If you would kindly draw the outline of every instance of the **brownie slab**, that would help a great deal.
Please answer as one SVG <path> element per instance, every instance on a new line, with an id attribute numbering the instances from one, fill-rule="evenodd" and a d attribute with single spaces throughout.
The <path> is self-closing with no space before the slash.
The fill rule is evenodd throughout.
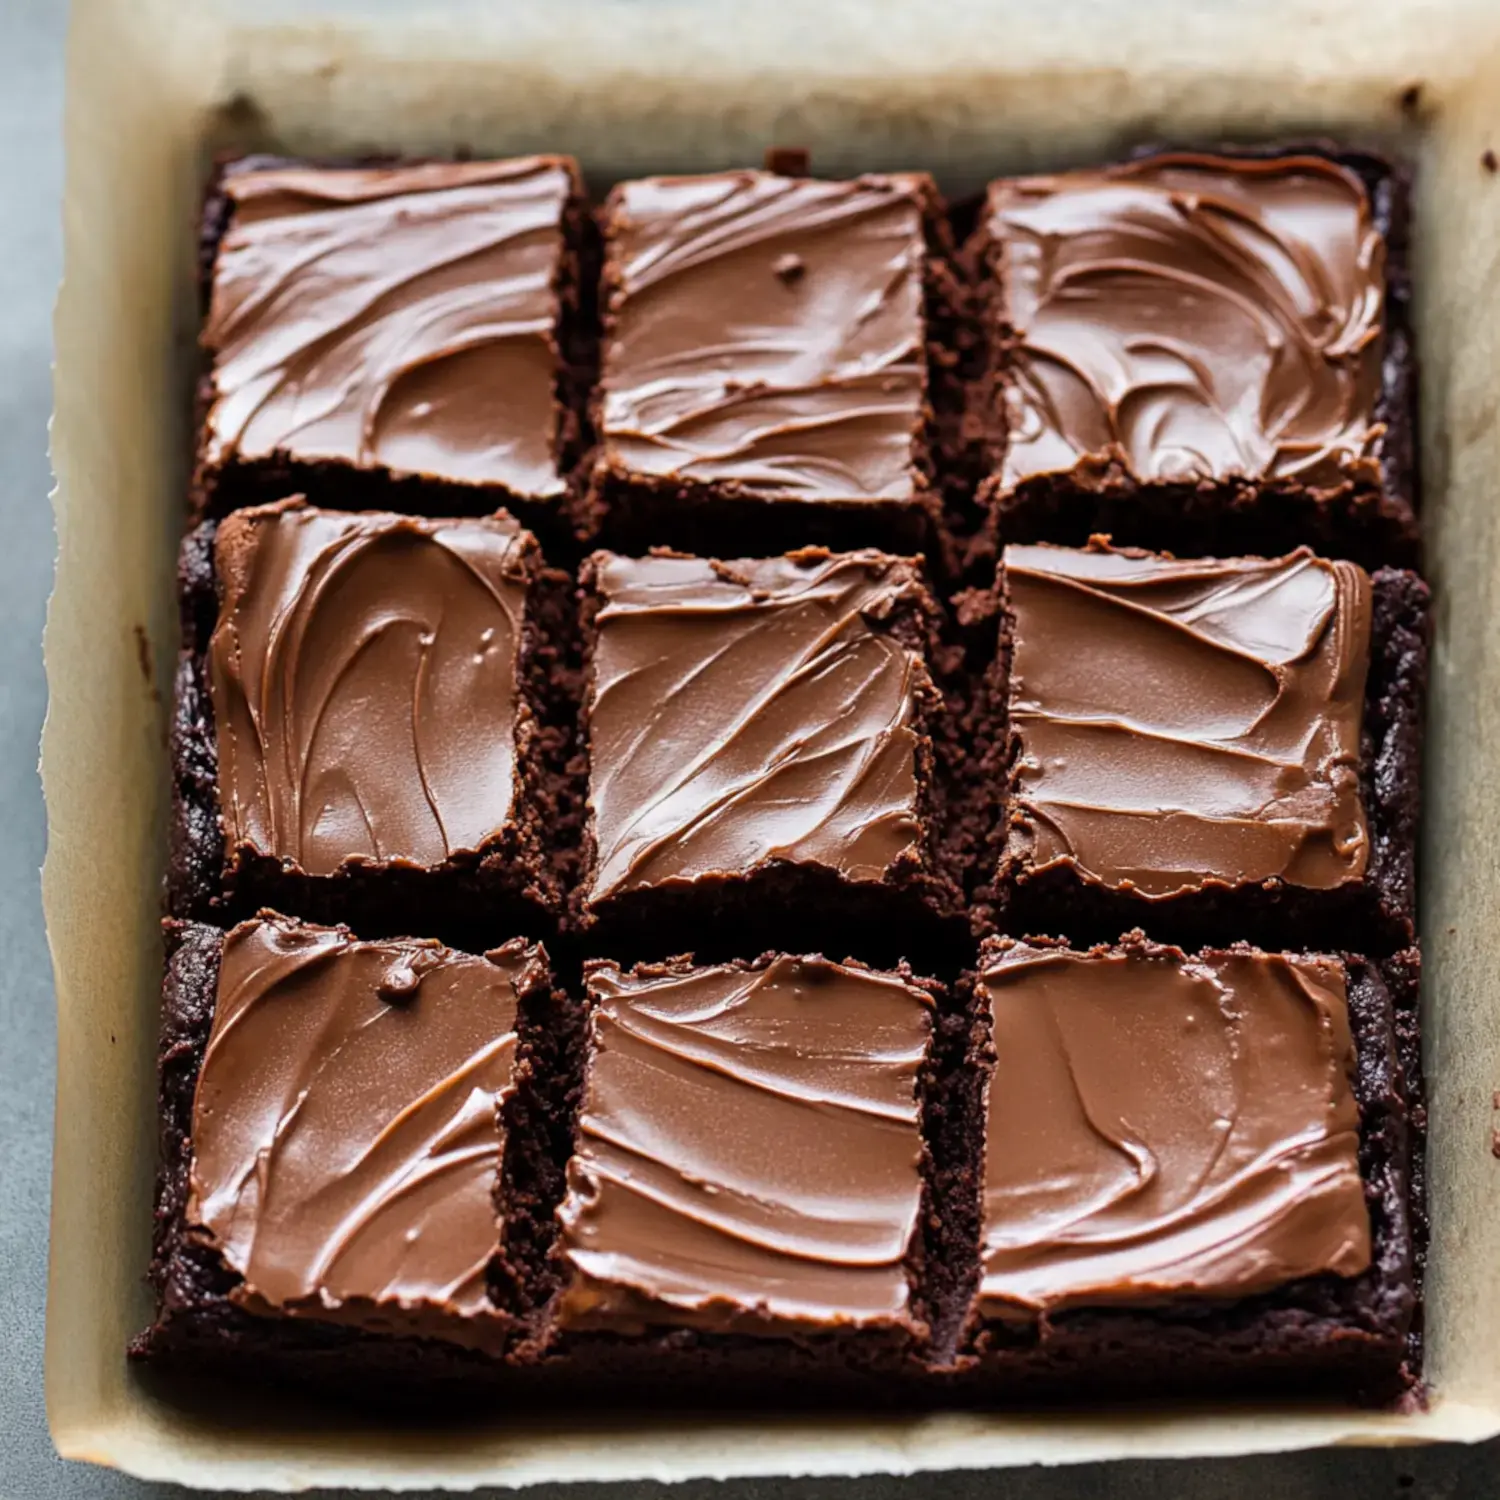
<path id="1" fill-rule="evenodd" d="M 575 163 L 560 156 L 500 161 L 433 161 L 345 166 L 251 158 L 224 164 L 211 187 L 205 216 L 207 314 L 201 339 L 209 365 L 201 392 L 202 434 L 194 505 L 200 515 L 307 491 L 322 505 L 358 509 L 376 506 L 434 514 L 482 513 L 506 506 L 545 526 L 557 522 L 580 439 L 574 400 L 581 186 Z"/>
<path id="2" fill-rule="evenodd" d="M 636 559 L 599 552 L 586 564 L 582 580 L 588 658 L 585 710 L 588 753 L 587 824 L 577 912 L 594 948 L 625 958 L 663 956 L 691 948 L 715 958 L 754 954 L 772 941 L 895 961 L 960 921 L 961 894 L 940 834 L 942 796 L 933 739 L 943 708 L 928 665 L 938 652 L 934 606 L 913 563 L 870 551 L 843 554 L 807 549 L 781 557 L 723 562 L 663 553 Z"/>
<path id="3" fill-rule="evenodd" d="M 173 914 L 208 919 L 248 915 L 264 904 L 322 920 L 346 920 L 366 935 L 413 930 L 497 941 L 519 930 L 547 931 L 560 904 L 559 857 L 546 841 L 569 817 L 563 770 L 571 745 L 571 683 L 563 682 L 568 580 L 544 568 L 534 538 L 507 515 L 448 521 L 316 509 L 296 500 L 240 511 L 189 536 L 181 556 L 185 641 L 174 721 L 175 813 L 168 891 Z"/>
<path id="4" fill-rule="evenodd" d="M 929 355 L 929 341 L 952 330 L 956 282 L 948 265 L 941 203 L 929 177 L 911 173 L 832 182 L 752 170 L 696 177 L 652 178 L 618 184 L 602 210 L 604 265 L 601 370 L 592 413 L 598 439 L 591 490 L 594 525 L 609 545 L 626 552 L 663 544 L 717 555 L 762 554 L 800 545 L 880 545 L 907 552 L 940 552 L 941 502 L 936 475 L 951 358 Z"/>
<path id="5" fill-rule="evenodd" d="M 987 772 L 1005 792 L 997 826 L 996 925 L 1012 934 L 1061 931 L 1090 941 L 1139 925 L 1158 937 L 1193 943 L 1247 938 L 1274 946 L 1322 944 L 1387 952 L 1411 942 L 1414 914 L 1414 841 L 1420 777 L 1418 740 L 1426 675 L 1427 589 L 1413 575 L 1386 569 L 1372 579 L 1353 563 L 1325 561 L 1302 549 L 1285 557 L 1180 560 L 1096 541 L 1087 550 L 1012 545 L 1002 558 L 1007 635 L 999 671 L 1010 721 L 1005 764 Z"/>
<path id="6" fill-rule="evenodd" d="M 991 1032 L 980 1102 L 983 1148 L 976 1167 L 978 1264 L 959 1381 L 976 1400 L 1305 1389 L 1387 1401 L 1407 1386 L 1406 1342 L 1415 1304 L 1410 1223 L 1408 1119 L 1394 1043 L 1391 997 L 1379 970 L 1364 958 L 1265 953 L 1243 945 L 1189 955 L 1135 935 L 1084 953 L 1051 943 L 986 942 L 971 990 L 978 1026 Z"/>
<path id="7" fill-rule="evenodd" d="M 1373 566 L 1416 559 L 1413 370 L 1405 261 L 1405 183 L 1379 158 L 1309 151 L 1290 154 L 1169 152 L 1097 169 L 994 182 L 970 250 L 991 346 L 989 373 L 979 386 L 979 420 L 989 433 L 990 475 L 982 493 L 1002 542 L 1051 541 L 1080 545 L 1092 532 L 1180 553 L 1281 552 L 1302 543 Z"/>
<path id="8" fill-rule="evenodd" d="M 894 1395 L 918 1372 L 927 1336 L 926 1223 L 935 1213 L 922 1123 L 939 986 L 911 975 L 811 957 L 765 955 L 756 962 L 697 967 L 687 958 L 628 970 L 600 960 L 585 965 L 590 1017 L 586 1065 L 564 1201 L 557 1210 L 556 1289 L 530 1375 L 569 1389 L 603 1387 L 627 1399 L 669 1389 L 692 1401 L 734 1394 L 782 1399 L 794 1388 L 816 1399 L 845 1394 Z"/>
<path id="9" fill-rule="evenodd" d="M 545 950 L 518 939 L 480 958 L 416 939 L 358 942 L 343 928 L 315 927 L 267 913 L 228 932 L 196 924 L 169 923 L 161 1057 L 162 1157 L 152 1278 L 160 1300 L 157 1321 L 135 1342 L 134 1354 L 170 1366 L 217 1365 L 236 1374 L 325 1382 L 342 1392 L 374 1394 L 394 1374 L 420 1388 L 500 1378 L 499 1358 L 521 1331 L 526 1300 L 521 1288 L 538 1219 L 550 1215 L 560 1187 L 535 1128 L 514 1129 L 522 1110 L 535 1119 L 553 1030 L 566 1031 L 565 1003 L 551 991 Z"/>

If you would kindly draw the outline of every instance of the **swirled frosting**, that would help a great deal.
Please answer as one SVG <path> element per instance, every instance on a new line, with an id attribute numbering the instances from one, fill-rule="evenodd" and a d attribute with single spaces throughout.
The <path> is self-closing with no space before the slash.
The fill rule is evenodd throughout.
<path id="1" fill-rule="evenodd" d="M 194 1099 L 188 1223 L 242 1279 L 229 1295 L 252 1313 L 309 1317 L 483 1345 L 499 1337 L 486 1278 L 502 1236 L 496 1204 L 503 1139 L 499 1102 L 513 1089 L 518 991 L 537 983 L 546 966 L 540 950 L 516 942 L 483 959 L 417 941 L 357 942 L 345 930 L 306 926 L 280 918 L 242 923 L 225 938 L 213 1025 Z"/>
<path id="2" fill-rule="evenodd" d="M 929 996 L 894 976 L 812 959 L 779 957 L 763 968 L 667 966 L 623 972 L 611 963 L 591 966 L 592 1044 L 567 1195 L 559 1210 L 563 1252 L 574 1273 L 558 1314 L 563 1328 L 631 1332 L 655 1324 L 774 1334 L 817 1326 L 910 1324 L 906 1257 L 920 1220 L 921 1168 L 917 1079 L 931 1027 Z"/>
<path id="3" fill-rule="evenodd" d="M 1178 949 L 1100 949 L 1088 954 L 1005 944 L 987 954 L 978 982 L 994 1020 L 995 1069 L 987 1085 L 979 1312 L 985 1317 L 1016 1318 L 1088 1304 L 1147 1303 L 1184 1297 L 1240 1299 L 1316 1273 L 1356 1276 L 1371 1264 L 1370 1225 L 1358 1163 L 1359 1116 L 1350 1081 L 1354 1065 L 1343 967 L 1336 959 L 1222 952 L 1187 958 Z"/>
<path id="4" fill-rule="evenodd" d="M 1381 379 L 1385 249 L 1360 180 L 1329 160 L 1303 156 L 1264 161 L 1172 154 L 1112 168 L 998 182 L 989 191 L 988 220 L 1015 345 L 1004 397 L 1008 436 L 1001 477 L 1008 488 L 1037 475 L 1067 473 L 1080 464 L 1113 461 L 1136 481 L 1285 480 L 1316 490 L 1333 490 L 1351 478 L 1379 479 L 1376 401 Z"/>
<path id="5" fill-rule="evenodd" d="M 1042 546 L 1006 548 L 1003 565 L 1014 632 L 1009 714 L 1017 752 L 1010 793 L 1009 858 L 1022 873 L 1068 865 L 1086 880 L 1149 897 L 1168 897 L 1215 882 L 1238 885 L 1275 879 L 1320 890 L 1362 877 L 1369 858 L 1369 833 L 1359 787 L 1359 754 L 1371 625 L 1371 581 L 1355 564 L 1320 560 L 1304 548 L 1282 559 L 1183 560 L 1095 544 L 1085 551 Z"/>
<path id="6" fill-rule="evenodd" d="M 617 186 L 606 205 L 608 316 L 601 382 L 602 464 L 630 474 L 729 485 L 769 498 L 814 501 L 907 501 L 915 495 L 913 461 L 925 394 L 922 194 L 931 185 L 916 175 L 829 182 L 740 171 L 701 177 L 644 179 Z"/>
<path id="7" fill-rule="evenodd" d="M 213 402 L 207 418 L 206 458 L 213 464 L 285 454 L 299 461 L 332 461 L 460 482 L 500 485 L 529 499 L 559 496 L 565 488 L 554 451 L 559 264 L 563 253 L 562 217 L 576 180 L 571 163 L 559 157 L 495 162 L 436 162 L 366 169 L 283 167 L 229 172 L 222 181 L 233 211 L 218 250 L 203 341 L 213 358 Z"/>
<path id="8" fill-rule="evenodd" d="M 221 523 L 215 545 L 221 611 L 207 651 L 218 746 L 220 815 L 231 857 L 242 849 L 273 857 L 318 877 L 354 863 L 436 866 L 498 838 L 511 820 L 516 788 L 517 662 L 534 541 L 507 516 L 452 521 L 321 511 L 298 501 L 236 512 Z"/>
<path id="9" fill-rule="evenodd" d="M 930 685 L 920 656 L 871 624 L 922 593 L 913 565 L 872 551 L 835 555 L 812 549 L 780 558 L 722 563 L 683 557 L 626 558 L 602 553 L 595 559 L 595 587 L 601 599 L 589 702 L 590 805 L 597 854 L 589 902 L 647 886 L 747 873 L 775 859 L 825 866 L 851 881 L 879 881 L 919 836 L 915 704 Z"/>

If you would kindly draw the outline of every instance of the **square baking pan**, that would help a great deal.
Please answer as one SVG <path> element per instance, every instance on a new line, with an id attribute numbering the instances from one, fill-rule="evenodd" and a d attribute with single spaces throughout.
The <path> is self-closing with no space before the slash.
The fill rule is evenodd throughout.
<path id="1" fill-rule="evenodd" d="M 177 4 L 167 0 L 76 0 L 68 64 L 65 278 L 57 306 L 53 449 L 59 558 L 44 647 L 51 698 L 41 755 L 50 837 L 43 883 L 60 1030 L 45 1391 L 54 1441 L 62 1455 L 210 1488 L 467 1487 L 563 1480 L 892 1473 L 1130 1457 L 1219 1455 L 1333 1444 L 1483 1439 L 1500 1431 L 1500 1178 L 1494 1105 L 1500 1077 L 1500 804 L 1493 747 L 1500 736 L 1500 257 L 1500 11 L 1482 5 L 1279 0 L 1252 7 L 1208 7 L 1186 0 L 1131 7 L 1059 0 L 1042 12 L 1013 0 L 922 6 L 903 0 L 819 0 L 793 9 L 741 0 L 567 0 L 388 7 Z M 192 450 L 188 424 L 196 366 L 195 213 L 213 150 L 229 146 L 316 155 L 361 152 L 575 152 L 596 191 L 623 175 L 755 163 L 769 144 L 808 146 L 821 174 L 921 168 L 959 195 L 998 175 L 1114 158 L 1143 141 L 1259 141 L 1312 136 L 1377 145 L 1416 169 L 1415 252 L 1427 570 L 1437 599 L 1421 875 L 1432 1241 L 1426 1283 L 1426 1401 L 1398 1411 L 1273 1404 L 873 1416 L 614 1414 L 596 1408 L 444 1428 L 392 1425 L 270 1394 L 180 1386 L 126 1367 L 125 1344 L 144 1325 L 156 1132 L 154 1066 L 161 955 L 157 925 L 167 810 L 166 705 L 177 646 L 172 576 Z"/>

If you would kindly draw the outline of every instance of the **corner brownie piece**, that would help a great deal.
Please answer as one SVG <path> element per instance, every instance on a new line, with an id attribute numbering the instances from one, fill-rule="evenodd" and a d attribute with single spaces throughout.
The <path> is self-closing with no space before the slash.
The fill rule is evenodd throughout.
<path id="1" fill-rule="evenodd" d="M 516 1121 L 551 1107 L 544 1092 L 567 1002 L 551 990 L 546 951 L 519 938 L 481 958 L 419 940 L 356 941 L 346 929 L 317 927 L 267 913 L 230 931 L 169 922 L 161 1052 L 161 1170 L 151 1279 L 161 1300 L 156 1321 L 132 1346 L 134 1355 L 172 1366 L 216 1365 L 239 1375 L 325 1383 L 345 1394 L 386 1399 L 427 1387 L 500 1379 L 499 1358 L 521 1333 L 526 1302 L 517 1289 L 562 1188 L 541 1135 Z"/>
<path id="2" fill-rule="evenodd" d="M 320 510 L 296 500 L 240 511 L 189 536 L 182 553 L 184 636 L 173 728 L 174 814 L 168 890 L 171 913 L 214 921 L 252 914 L 261 905 L 354 924 L 364 935 L 417 930 L 481 945 L 524 931 L 547 931 L 561 906 L 560 857 L 546 840 L 571 816 L 564 772 L 572 743 L 573 692 L 564 661 L 570 580 L 543 567 L 535 539 L 506 514 L 454 521 Z"/>
<path id="3" fill-rule="evenodd" d="M 1086 549 L 1006 547 L 1002 579 L 1009 638 L 995 680 L 1005 679 L 1010 739 L 988 773 L 1005 794 L 997 831 L 996 925 L 1013 934 L 1062 931 L 1094 941 L 1139 924 L 1158 937 L 1190 943 L 1246 938 L 1271 946 L 1327 946 L 1388 952 L 1411 942 L 1414 917 L 1414 851 L 1420 776 L 1419 739 L 1426 671 L 1428 590 L 1413 574 L 1386 570 L 1371 578 L 1350 562 L 1329 562 L 1301 549 L 1285 557 L 1183 560 L 1094 542 Z"/>
<path id="4" fill-rule="evenodd" d="M 942 988 L 908 971 L 879 972 L 852 962 L 768 954 L 753 962 L 698 967 L 685 958 L 628 970 L 602 960 L 585 964 L 590 1017 L 585 1072 L 555 1251 L 556 1284 L 540 1349 L 527 1356 L 533 1379 L 572 1391 L 595 1387 L 629 1400 L 666 1392 L 695 1402 L 727 1396 L 888 1399 L 920 1371 L 927 1335 L 926 1225 L 937 1213 L 921 1119 L 930 1085 L 934 1011 Z"/>
<path id="5" fill-rule="evenodd" d="M 873 962 L 909 956 L 960 919 L 961 893 L 941 839 L 942 795 L 933 738 L 944 709 L 928 665 L 938 653 L 936 609 L 913 562 L 870 551 L 841 554 L 807 548 L 781 557 L 722 562 L 659 552 L 643 559 L 596 553 L 583 569 L 588 777 L 583 872 L 576 900 L 591 943 L 623 958 L 661 956 L 696 947 L 700 956 L 741 957 L 774 946 L 860 952 Z"/>
<path id="6" fill-rule="evenodd" d="M 936 472 L 951 355 L 928 350 L 958 318 L 941 202 L 929 177 L 914 173 L 830 181 L 745 170 L 695 177 L 664 177 L 625 182 L 613 189 L 603 211 L 604 266 L 601 371 L 592 411 L 598 441 L 592 484 L 593 523 L 608 544 L 624 552 L 661 544 L 717 555 L 762 554 L 811 543 L 939 553 L 941 509 Z"/>
<path id="7" fill-rule="evenodd" d="M 575 163 L 564 157 L 329 166 L 257 157 L 226 163 L 211 188 L 205 213 L 207 315 L 201 339 L 209 364 L 201 389 L 202 431 L 194 509 L 211 514 L 305 490 L 320 504 L 353 510 L 378 506 L 430 514 L 483 513 L 507 506 L 535 523 L 556 525 L 580 443 L 575 394 L 581 184 Z"/>
<path id="8" fill-rule="evenodd" d="M 1264 953 L 1246 945 L 1189 955 L 1134 935 L 1084 953 L 1053 943 L 986 942 L 970 990 L 978 1033 L 990 1032 L 978 1100 L 983 1144 L 976 1162 L 978 1267 L 957 1382 L 975 1400 L 1303 1389 L 1386 1401 L 1406 1387 L 1406 1337 L 1415 1306 L 1408 1200 L 1407 1114 L 1394 1047 L 1391 998 L 1379 970 L 1363 958 Z"/>
<path id="9" fill-rule="evenodd" d="M 1405 182 L 1378 158 L 1307 151 L 1294 154 L 1171 152 L 1101 168 L 994 182 L 969 252 L 980 285 L 991 349 L 989 374 L 981 383 L 979 419 L 989 433 L 991 476 L 982 490 L 1002 542 L 1083 542 L 1091 533 L 1183 553 L 1279 552 L 1302 543 L 1373 566 L 1415 559 L 1414 377 L 1405 260 Z"/>

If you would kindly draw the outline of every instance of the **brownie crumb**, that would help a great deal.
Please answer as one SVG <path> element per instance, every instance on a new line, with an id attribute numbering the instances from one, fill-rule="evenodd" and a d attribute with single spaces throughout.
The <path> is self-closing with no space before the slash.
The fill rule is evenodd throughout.
<path id="1" fill-rule="evenodd" d="M 765 170 L 779 175 L 793 177 L 807 177 L 811 170 L 810 150 L 805 147 L 786 147 L 772 146 L 767 149 L 764 156 Z"/>
<path id="2" fill-rule="evenodd" d="M 1487 148 L 1481 155 L 1481 164 L 1487 173 L 1494 174 L 1500 166 L 1495 151 Z"/>

